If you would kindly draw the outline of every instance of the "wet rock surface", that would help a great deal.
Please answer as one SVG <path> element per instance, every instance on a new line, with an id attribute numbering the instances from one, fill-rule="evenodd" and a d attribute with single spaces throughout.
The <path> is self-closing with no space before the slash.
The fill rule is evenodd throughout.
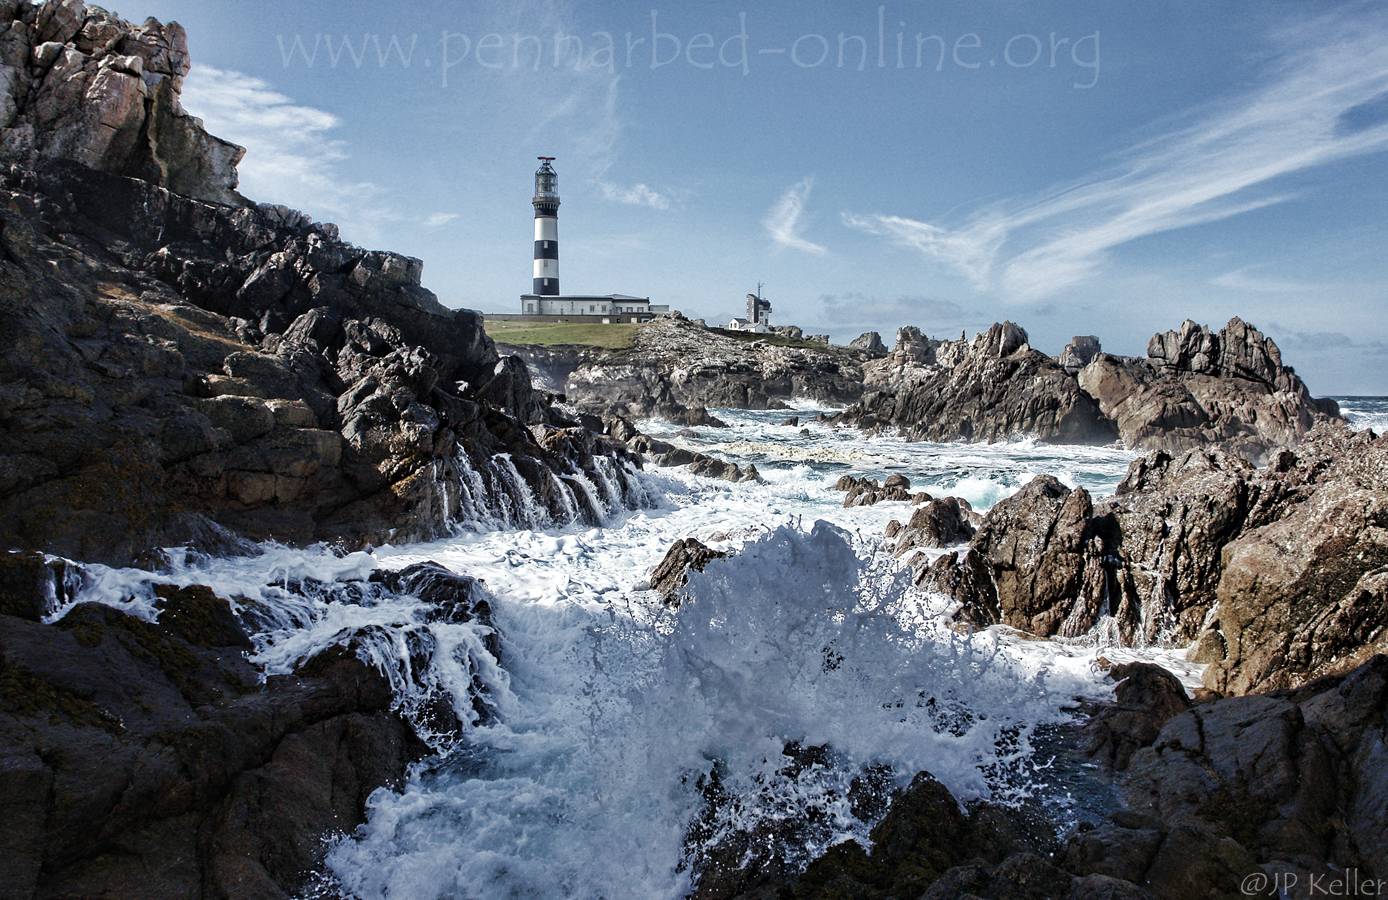
<path id="1" fill-rule="evenodd" d="M 747 855 L 711 856 L 699 877 L 695 896 L 717 898 L 829 897 L 1134 898 L 1221 898 L 1239 895 L 1249 876 L 1273 873 L 1296 874 L 1305 897 L 1312 873 L 1327 879 L 1354 867 L 1371 880 L 1388 874 L 1388 858 L 1382 840 L 1388 782 L 1382 762 L 1388 692 L 1388 657 L 1378 655 L 1347 676 L 1318 682 L 1296 693 L 1220 699 L 1191 707 L 1171 675 L 1144 664 L 1113 667 L 1118 686 L 1115 710 L 1103 718 L 1107 739 L 1096 746 L 1109 764 L 1127 756 L 1127 769 L 1115 776 L 1122 803 L 1100 821 L 1063 834 L 1024 808 L 960 803 L 928 773 L 919 773 L 907 788 L 893 795 L 871 834 L 870 849 L 852 841 L 840 843 L 800 870 L 729 864 Z"/>
<path id="2" fill-rule="evenodd" d="M 391 691 L 384 678 L 351 656 L 331 654 L 308 662 L 298 674 L 262 680 L 242 654 L 250 644 L 224 601 L 206 587 L 169 591 L 160 625 L 145 622 L 110 607 L 82 603 L 53 626 L 0 614 L 0 740 L 5 762 L 0 771 L 7 822 L 0 892 L 7 896 L 286 896 L 309 878 L 323 851 L 322 835 L 360 822 L 367 797 L 378 785 L 398 783 L 408 763 L 424 752 L 409 726 L 391 708 Z"/>
<path id="3" fill-rule="evenodd" d="M 743 466 L 651 437 L 641 432 L 628 420 L 618 415 L 605 420 L 607 434 L 622 443 L 627 449 L 650 458 L 656 465 L 676 467 L 682 466 L 695 475 L 734 482 L 754 482 L 762 479 L 754 464 Z"/>
<path id="4" fill-rule="evenodd" d="M 726 557 L 728 553 L 712 549 L 695 538 L 684 538 L 672 545 L 662 560 L 651 572 L 650 585 L 661 597 L 666 606 L 676 607 L 680 605 L 690 572 L 701 572 L 710 561 Z"/>
<path id="5" fill-rule="evenodd" d="M 1234 454 L 1195 449 L 1175 458 L 1160 451 L 1135 460 L 1115 496 L 1096 502 L 1082 489 L 1071 489 L 1044 475 L 990 510 L 970 543 L 970 552 L 933 563 L 927 581 L 963 604 L 957 617 L 975 624 L 1002 623 L 1040 636 L 1079 636 L 1104 625 L 1125 643 L 1196 644 L 1196 661 L 1208 663 L 1205 684 L 1218 692 L 1237 694 L 1296 686 L 1322 675 L 1341 673 L 1388 646 L 1388 609 L 1383 602 L 1388 562 L 1387 513 L 1388 440 L 1325 426 L 1293 450 L 1284 450 L 1260 470 Z"/>

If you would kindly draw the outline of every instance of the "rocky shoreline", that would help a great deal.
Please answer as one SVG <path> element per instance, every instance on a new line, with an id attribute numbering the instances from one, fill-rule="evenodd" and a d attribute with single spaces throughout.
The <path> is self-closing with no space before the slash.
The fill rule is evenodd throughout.
<path id="1" fill-rule="evenodd" d="M 997 324 L 969 340 L 936 340 L 911 327 L 901 329 L 894 349 L 884 358 L 864 365 L 864 397 L 836 420 L 868 428 L 894 428 L 915 441 L 995 441 L 1026 436 L 1053 443 L 1104 444 L 1117 441 L 1129 449 L 1178 451 L 1217 445 L 1256 460 L 1304 438 L 1317 424 L 1341 420 L 1335 401 L 1314 399 L 1293 369 L 1283 365 L 1277 344 L 1237 317 L 1217 332 L 1192 322 L 1152 338 L 1146 359 L 1104 354 L 1095 336 L 1076 337 L 1055 359 L 1030 347 L 1026 331 L 1011 322 Z"/>
<path id="2" fill-rule="evenodd" d="M 1104 635 L 1118 646 L 1192 646 L 1206 681 L 1194 697 L 1155 665 L 1112 665 L 1113 696 L 1057 740 L 1116 792 L 1102 819 L 1066 831 L 1036 807 L 960 803 L 927 771 L 897 792 L 883 771 L 861 771 L 848 804 L 872 827 L 870 848 L 847 840 L 801 869 L 763 851 L 778 835 L 744 833 L 690 856 L 696 897 L 1233 897 L 1250 873 L 1362 872 L 1388 879 L 1388 438 L 1348 430 L 1332 401 L 1314 399 L 1271 339 L 1238 318 L 1216 331 L 1191 322 L 1152 338 L 1145 358 L 1114 357 L 1085 335 L 1051 358 L 1010 322 L 957 342 L 903 327 L 891 351 L 871 332 L 842 349 L 803 339 L 718 333 L 674 314 L 639 329 L 630 350 L 499 352 L 475 311 L 449 309 L 421 285 L 421 261 L 344 243 L 333 226 L 237 193 L 238 147 L 208 134 L 178 99 L 190 64 L 180 26 L 130 22 L 78 0 L 0 3 L 0 517 L 0 804 L 1 896 L 291 896 L 318 889 L 326 838 L 360 824 L 370 795 L 493 713 L 481 675 L 508 662 L 481 582 L 430 562 L 325 581 L 285 574 L 271 586 L 302 609 L 410 601 L 405 632 L 376 625 L 333 631 L 333 649 L 296 657 L 273 675 L 251 663 L 274 609 L 216 583 L 184 579 L 178 553 L 207 559 L 324 542 L 338 553 L 447 535 L 466 525 L 517 530 L 588 523 L 651 503 L 637 472 L 645 460 L 732 482 L 759 482 L 758 470 L 643 435 L 633 420 L 655 416 L 698 427 L 722 426 L 708 408 L 776 409 L 795 398 L 848 407 L 829 422 L 933 441 L 1038 440 L 1144 450 L 1112 498 L 1041 476 L 981 516 L 963 499 L 915 491 L 905 477 L 841 479 L 845 507 L 906 501 L 910 516 L 889 526 L 884 550 L 910 568 L 915 584 L 950 598 L 957 630 L 1001 626 L 1041 639 Z M 695 572 L 716 572 L 734 556 L 689 538 L 673 546 L 649 584 L 673 616 Z M 466 703 L 428 679 L 442 626 L 467 629 Z M 76 600 L 105 567 L 132 566 L 150 576 L 121 608 Z M 832 749 L 789 743 L 773 768 L 791 777 L 822 764 Z M 711 774 L 698 788 L 708 810 L 729 801 Z M 372 655 L 388 642 L 396 668 Z"/>

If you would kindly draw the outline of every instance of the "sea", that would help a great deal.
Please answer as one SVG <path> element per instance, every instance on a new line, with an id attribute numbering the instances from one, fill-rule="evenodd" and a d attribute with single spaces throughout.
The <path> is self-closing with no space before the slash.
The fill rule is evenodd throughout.
<path id="1" fill-rule="evenodd" d="M 1108 800 L 1052 748 L 1084 704 L 1109 695 L 1100 660 L 1154 659 L 1194 688 L 1202 672 L 1177 648 L 1120 648 L 1098 633 L 1074 640 L 1026 640 L 1000 626 L 965 635 L 947 626 L 944 599 L 919 590 L 882 535 L 888 522 L 912 514 L 905 501 L 845 509 L 833 483 L 842 475 L 906 475 L 915 491 L 960 496 L 982 513 L 1042 473 L 1101 496 L 1112 493 L 1135 455 L 1122 449 L 1054 446 L 1030 441 L 977 445 L 912 442 L 817 422 L 822 407 L 804 403 L 783 411 L 714 410 L 729 427 L 687 429 L 653 419 L 641 425 L 651 435 L 757 468 L 764 482 L 736 484 L 693 477 L 679 469 L 649 468 L 640 476 L 648 508 L 608 511 L 600 526 L 550 522 L 537 507 L 460 522 L 448 539 L 349 553 L 266 544 L 250 555 L 224 559 L 177 552 L 165 574 L 93 566 L 78 600 L 105 602 L 154 619 L 154 583 L 208 583 L 234 601 L 254 635 L 253 660 L 268 674 L 285 672 L 323 648 L 350 641 L 392 681 L 400 711 L 418 721 L 433 750 L 399 789 L 379 789 L 370 800 L 365 824 L 328 839 L 320 892 L 369 898 L 498 897 L 678 897 L 686 894 L 708 847 L 754 833 L 795 867 L 845 839 L 865 840 L 874 820 L 850 799 L 855 780 L 870 770 L 903 787 L 917 771 L 929 771 L 962 800 L 1037 803 L 1077 821 Z M 428 560 L 484 580 L 502 653 L 492 657 L 486 627 L 476 622 L 435 622 L 419 599 L 374 588 L 370 572 Z M 671 610 L 650 589 L 648 574 L 673 542 L 686 536 L 733 554 L 690 577 L 684 603 Z M 1388 427 L 1388 397 L 1338 397 L 1356 428 Z M 456 710 L 462 729 L 433 734 L 422 712 L 442 700 Z M 788 766 L 786 746 L 827 748 L 811 766 Z"/>

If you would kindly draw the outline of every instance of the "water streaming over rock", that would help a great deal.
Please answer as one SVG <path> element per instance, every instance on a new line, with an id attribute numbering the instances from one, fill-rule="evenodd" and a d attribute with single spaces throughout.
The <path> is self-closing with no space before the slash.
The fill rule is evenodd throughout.
<path id="1" fill-rule="evenodd" d="M 934 494 L 961 493 L 983 510 L 1042 471 L 1103 494 L 1119 480 L 1131 455 L 1119 451 L 1020 444 L 985 446 L 917 444 L 812 424 L 804 429 L 777 425 L 784 414 L 719 412 L 732 426 L 681 439 L 763 470 L 764 485 L 698 479 L 676 469 L 644 473 L 619 460 L 529 479 L 508 457 L 476 460 L 460 451 L 441 495 L 455 509 L 456 531 L 438 541 L 350 554 L 264 545 L 245 556 L 218 558 L 174 552 L 161 573 L 87 566 L 75 599 L 112 603 L 150 619 L 159 615 L 155 584 L 211 584 L 254 631 L 254 660 L 268 673 L 286 672 L 317 654 L 342 646 L 370 661 L 390 678 L 398 705 L 439 753 L 418 767 L 401 792 L 377 791 L 365 827 L 333 844 L 326 874 L 335 890 L 366 897 L 677 896 L 688 888 L 704 845 L 775 819 L 789 809 L 820 809 L 824 815 L 778 851 L 797 862 L 871 825 L 844 807 L 844 781 L 872 766 L 895 783 L 927 768 L 960 795 L 1016 798 L 1048 789 L 1043 760 L 1033 759 L 1036 730 L 1063 719 L 1074 697 L 1106 690 L 1090 670 L 1094 645 L 1015 641 L 989 631 L 966 640 L 938 623 L 939 599 L 916 590 L 880 538 L 887 519 L 910 516 L 901 501 L 845 509 L 832 485 L 841 474 L 903 474 Z M 673 540 L 689 535 L 736 554 L 691 580 L 691 600 L 669 611 L 645 587 L 646 575 Z M 414 567 L 430 560 L 478 581 L 453 589 L 469 603 L 443 603 Z M 783 778 L 783 751 L 790 742 L 829 748 L 814 777 Z M 705 807 L 698 783 L 715 771 L 734 802 L 718 807 L 692 847 L 690 825 Z"/>

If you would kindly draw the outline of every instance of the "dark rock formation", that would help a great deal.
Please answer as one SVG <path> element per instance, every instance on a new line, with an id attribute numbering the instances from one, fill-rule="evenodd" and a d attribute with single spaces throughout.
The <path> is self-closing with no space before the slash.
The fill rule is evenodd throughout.
<path id="1" fill-rule="evenodd" d="M 1077 375 L 1080 386 L 1097 400 L 1104 415 L 1113 420 L 1125 445 L 1137 449 L 1162 449 L 1174 452 L 1215 443 L 1258 460 L 1272 448 L 1293 445 L 1320 422 L 1339 417 L 1334 401 L 1314 399 L 1294 370 L 1283 365 L 1277 344 L 1237 317 L 1217 332 L 1188 320 L 1179 329 L 1153 336 L 1146 360 L 1099 355 Z"/>
<path id="2" fill-rule="evenodd" d="M 1388 657 L 1376 656 L 1347 677 L 1320 682 L 1295 695 L 1232 698 L 1199 705 L 1167 722 L 1151 746 L 1134 753 L 1120 787 L 1132 810 L 1155 819 L 1162 839 L 1143 854 L 1146 841 L 1130 829 L 1092 832 L 1067 852 L 1067 862 L 1122 877 L 1144 870 L 1158 896 L 1228 896 L 1237 894 L 1241 878 L 1259 866 L 1271 871 L 1300 873 L 1303 886 L 1308 874 L 1356 868 L 1368 878 L 1388 878 L 1388 847 L 1382 839 L 1388 821 L 1388 768 L 1383 765 L 1385 710 L 1388 706 Z M 1126 846 L 1133 852 L 1126 864 L 1119 850 Z"/>
<path id="3" fill-rule="evenodd" d="M 916 328 L 901 329 L 896 349 L 883 360 L 865 365 L 866 393 L 861 401 L 841 415 L 841 420 L 867 427 L 892 427 L 917 440 L 997 441 L 1026 435 L 1062 443 L 1111 443 L 1117 432 L 1095 402 L 1057 362 L 1029 346 L 1026 331 L 1009 322 L 993 326 L 970 341 L 932 341 L 923 337 Z"/>
<path id="4" fill-rule="evenodd" d="M 594 454 L 612 456 L 614 476 L 626 480 L 623 449 L 606 441 L 550 441 L 546 432 L 576 426 L 548 407 L 518 360 L 499 358 L 476 312 L 447 309 L 419 285 L 420 261 L 343 244 L 335 230 L 282 207 L 254 206 L 206 186 L 230 178 L 197 121 L 177 111 L 177 91 L 187 65 L 181 29 L 149 22 L 139 28 L 77 2 L 52 0 L 40 8 L 10 4 L 14 19 L 0 53 L 59 54 L 44 73 L 11 77 L 10 97 L 23 96 L 3 142 L 10 163 L 0 176 L 0 338 L 8 348 L 0 368 L 0 537 L 6 547 L 42 548 L 80 559 L 126 562 L 150 546 L 207 541 L 217 534 L 210 521 L 249 536 L 295 542 L 329 539 L 353 544 L 425 538 L 523 488 L 554 517 L 565 514 L 564 477 L 595 468 Z M 133 104 L 118 120 L 105 118 L 114 84 Z M 570 458 L 546 448 L 582 449 Z M 47 34 L 72 46 L 42 44 Z"/>
<path id="5" fill-rule="evenodd" d="M 990 510 L 971 545 L 988 562 L 993 574 L 995 596 L 1002 623 L 1039 635 L 1075 636 L 1087 632 L 1106 610 L 1099 605 L 1106 596 L 1111 577 L 1106 565 L 1106 553 L 1101 521 L 1095 519 L 1091 497 L 1083 488 L 1069 489 L 1051 476 L 1040 476 Z M 992 595 L 972 615 L 981 622 Z"/>
<path id="6" fill-rule="evenodd" d="M 631 348 L 606 354 L 581 366 L 568 377 L 567 397 L 585 412 L 641 417 L 653 415 L 672 417 L 668 411 L 692 407 L 770 409 L 779 401 L 803 398 L 835 403 L 852 402 L 862 393 L 862 353 L 844 348 L 789 346 L 769 341 L 750 340 L 701 328 L 684 318 L 674 315 L 653 320 L 637 331 Z"/>
<path id="7" fill-rule="evenodd" d="M 1131 448 L 1179 451 L 1213 444 L 1260 461 L 1271 449 L 1293 445 L 1318 423 L 1339 418 L 1334 401 L 1314 399 L 1292 369 L 1284 366 L 1275 343 L 1236 317 L 1217 333 L 1188 321 L 1180 329 L 1153 337 L 1146 360 L 1104 355 L 1095 336 L 1076 336 L 1056 360 L 1031 348 L 1025 331 L 1011 322 L 996 324 L 970 341 L 934 341 L 912 326 L 899 331 L 896 347 L 886 358 L 864 365 L 865 393 L 861 401 L 844 413 L 840 420 L 871 428 L 892 427 L 917 440 L 995 441 L 1023 435 L 1060 443 L 1105 443 L 1118 439 Z"/>
<path id="8" fill-rule="evenodd" d="M 1239 457 L 1217 451 L 1191 450 L 1176 458 L 1157 451 L 1135 461 L 1115 496 L 1095 503 L 1083 489 L 1070 490 L 1051 477 L 1040 477 L 990 511 L 971 543 L 972 556 L 945 557 L 917 577 L 962 603 L 958 617 L 975 624 L 1002 623 L 1043 636 L 1084 634 L 1108 616 L 1122 640 L 1180 645 L 1197 640 L 1197 659 L 1209 663 L 1206 686 L 1226 694 L 1295 686 L 1322 675 L 1343 672 L 1388 646 L 1388 608 L 1383 601 L 1388 578 L 1388 439 L 1327 426 L 1313 433 L 1294 451 L 1282 450 L 1260 470 Z M 980 557 L 987 567 L 986 579 L 976 568 Z"/>
<path id="9" fill-rule="evenodd" d="M 1249 875 L 1295 875 L 1305 897 L 1312 874 L 1326 881 L 1348 871 L 1369 884 L 1388 876 L 1388 847 L 1381 838 L 1388 823 L 1388 769 L 1383 764 L 1388 704 L 1388 657 L 1377 655 L 1348 676 L 1325 680 L 1294 694 L 1220 699 L 1179 711 L 1185 697 L 1166 674 L 1148 669 L 1114 668 L 1132 693 L 1120 697 L 1120 709 L 1150 701 L 1160 706 L 1160 716 L 1133 708 L 1121 743 L 1100 746 L 1129 753 L 1127 770 L 1117 776 L 1122 803 L 1095 826 L 1080 827 L 1063 839 L 1028 810 L 977 804 L 964 808 L 926 772 L 895 797 L 871 834 L 871 850 L 852 842 L 839 843 L 798 873 L 766 865 L 722 865 L 716 852 L 701 874 L 695 896 L 715 898 L 956 898 L 1193 898 L 1204 900 L 1248 895 Z M 1156 718 L 1168 715 L 1156 732 Z"/>
<path id="10" fill-rule="evenodd" d="M 1153 743 L 1167 721 L 1188 709 L 1192 704 L 1178 678 L 1160 667 L 1149 663 L 1135 662 L 1110 666 L 1108 677 L 1115 682 L 1114 703 L 1103 707 L 1084 725 L 1082 750 L 1114 769 L 1125 770 L 1134 752 Z"/>
<path id="11" fill-rule="evenodd" d="M 847 346 L 852 349 L 859 350 L 873 357 L 879 357 L 887 355 L 887 349 L 883 342 L 880 334 L 874 330 L 862 334 L 850 341 Z"/>
<path id="12" fill-rule="evenodd" d="M 860 506 L 870 506 L 883 501 L 925 502 L 931 498 L 924 492 L 911 493 L 909 479 L 899 474 L 894 474 L 885 478 L 880 484 L 874 479 L 865 477 L 846 475 L 839 478 L 834 489 L 846 492 L 843 502 L 845 508 Z"/>
<path id="13" fill-rule="evenodd" d="M 679 607 L 682 597 L 682 590 L 687 582 L 689 571 L 701 572 L 711 560 L 727 557 L 727 553 L 713 549 L 694 538 L 683 538 L 671 545 L 664 558 L 652 571 L 650 577 L 650 587 L 660 595 L 665 605 L 671 607 Z"/>
<path id="14" fill-rule="evenodd" d="M 980 518 L 972 510 L 967 501 L 956 497 L 935 498 L 916 508 L 907 524 L 897 531 L 894 555 L 902 556 L 916 549 L 945 547 L 968 541 L 975 533 L 974 519 Z"/>
<path id="15" fill-rule="evenodd" d="M 735 482 L 760 481 L 761 477 L 755 466 L 750 463 L 744 467 L 706 454 L 681 447 L 651 437 L 641 432 L 628 420 L 620 416 L 611 416 L 605 420 L 607 434 L 623 443 L 626 448 L 648 457 L 657 465 L 674 467 L 686 466 L 693 474 Z"/>
<path id="16" fill-rule="evenodd" d="M 53 626 L 0 614 L 0 753 L 0 794 L 7 821 L 1 845 L 0 894 L 7 896 L 286 896 L 304 884 L 322 857 L 324 835 L 360 822 L 369 793 L 403 778 L 405 766 L 425 749 L 392 707 L 387 680 L 351 656 L 332 652 L 308 662 L 297 675 L 270 677 L 264 684 L 240 652 L 250 645 L 224 602 L 205 587 L 167 591 L 161 625 L 149 624 L 109 607 L 82 603 Z"/>

